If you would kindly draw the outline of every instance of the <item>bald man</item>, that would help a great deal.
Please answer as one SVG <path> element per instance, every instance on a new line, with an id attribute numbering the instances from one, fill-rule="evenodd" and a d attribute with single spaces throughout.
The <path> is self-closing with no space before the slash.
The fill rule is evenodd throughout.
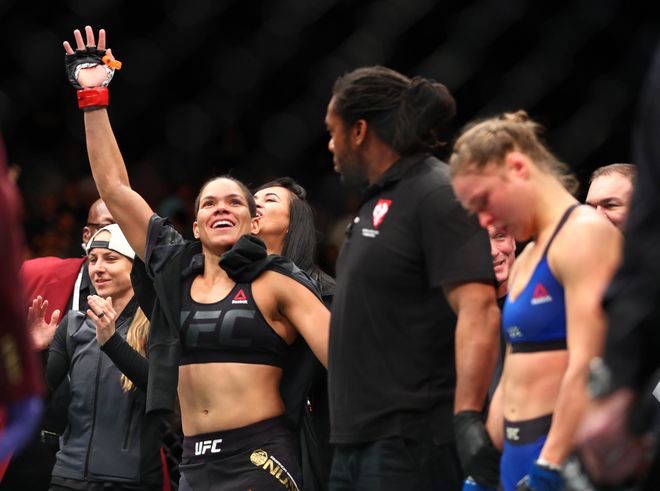
<path id="1" fill-rule="evenodd" d="M 86 256 L 64 259 L 52 256 L 32 259 L 25 261 L 21 268 L 21 278 L 25 291 L 25 297 L 29 303 L 37 296 L 41 296 L 49 302 L 45 319 L 49 319 L 53 312 L 58 309 L 60 314 L 67 310 L 87 310 L 86 297 L 90 294 L 91 282 L 88 275 L 86 265 Z M 82 230 L 82 243 L 83 249 L 93 234 L 104 226 L 115 223 L 114 219 L 103 201 L 98 199 L 90 206 L 86 224 Z M 79 288 L 73 288 L 77 284 Z"/>
<path id="2" fill-rule="evenodd" d="M 591 182 L 586 199 L 586 203 L 593 207 L 611 221 L 619 230 L 623 231 L 629 212 L 635 174 L 635 165 L 623 163 L 616 163 L 596 169 L 591 177 Z"/>

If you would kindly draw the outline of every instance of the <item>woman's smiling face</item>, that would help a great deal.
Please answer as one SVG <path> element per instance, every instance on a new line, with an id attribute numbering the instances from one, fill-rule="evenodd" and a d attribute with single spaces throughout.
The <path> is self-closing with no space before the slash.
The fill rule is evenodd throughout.
<path id="1" fill-rule="evenodd" d="M 218 178 L 206 184 L 200 193 L 196 220 L 193 225 L 194 236 L 199 239 L 205 247 L 218 253 L 224 252 L 233 246 L 240 237 L 244 235 L 258 232 L 257 218 L 251 216 L 247 198 L 239 184 L 227 178 Z"/>

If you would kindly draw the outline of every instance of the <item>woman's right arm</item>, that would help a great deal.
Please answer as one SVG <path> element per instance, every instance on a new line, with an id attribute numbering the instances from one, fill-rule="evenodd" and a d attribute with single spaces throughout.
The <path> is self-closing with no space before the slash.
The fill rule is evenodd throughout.
<path id="1" fill-rule="evenodd" d="M 88 155 L 93 176 L 100 195 L 132 247 L 140 258 L 144 259 L 149 221 L 154 212 L 142 197 L 130 187 L 127 171 L 112 129 L 106 108 L 86 112 L 84 116 Z"/>
<path id="2" fill-rule="evenodd" d="M 141 196 L 130 187 L 127 170 L 109 121 L 107 110 L 103 107 L 87 107 L 84 118 L 88 154 L 92 172 L 99 193 L 132 247 L 140 258 L 144 258 L 149 220 L 154 212 Z M 86 44 L 79 30 L 74 31 L 76 52 L 68 42 L 64 42 L 64 48 L 67 54 L 67 69 L 77 65 L 78 53 L 83 53 L 86 48 L 96 48 L 105 53 L 105 31 L 101 28 L 97 47 L 91 26 L 85 26 Z M 100 61 L 92 67 L 83 68 L 73 72 L 75 77 L 74 86 L 87 89 L 98 88 L 107 83 L 106 76 L 106 69 Z M 106 54 L 112 58 L 110 50 Z"/>

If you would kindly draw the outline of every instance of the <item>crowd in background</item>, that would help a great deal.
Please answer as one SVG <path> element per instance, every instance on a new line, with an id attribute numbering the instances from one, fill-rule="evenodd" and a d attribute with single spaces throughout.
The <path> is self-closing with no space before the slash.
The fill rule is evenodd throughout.
<path id="1" fill-rule="evenodd" d="M 89 207 L 98 196 L 93 180 L 89 177 L 82 177 L 66 182 L 62 179 L 49 179 L 50 185 L 46 185 L 27 188 L 19 171 L 17 175 L 19 187 L 23 188 L 25 212 L 25 226 L 27 245 L 27 258 L 48 256 L 63 257 L 76 257 L 83 253 L 78 237 L 80 228 L 84 227 Z M 333 272 L 335 259 L 344 236 L 346 227 L 357 207 L 359 195 L 358 191 L 344 190 L 329 183 L 326 190 L 318 189 L 315 194 L 310 193 L 310 201 L 314 209 L 319 241 L 318 260 L 324 270 Z M 167 187 L 158 180 L 145 177 L 134 185 L 146 195 L 154 197 L 155 208 L 160 215 L 169 217 L 176 228 L 187 238 L 192 238 L 192 223 L 194 219 L 193 204 L 198 182 L 183 182 Z M 155 176 L 155 170 L 143 174 Z M 323 202 L 318 201 L 322 195 Z"/>

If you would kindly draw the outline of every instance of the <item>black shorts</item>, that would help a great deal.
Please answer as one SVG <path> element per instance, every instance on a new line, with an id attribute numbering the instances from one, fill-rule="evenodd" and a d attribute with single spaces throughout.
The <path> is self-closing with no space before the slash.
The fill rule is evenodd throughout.
<path id="1" fill-rule="evenodd" d="M 64 478 L 53 476 L 51 483 L 47 491 L 162 491 L 163 487 L 162 484 L 157 485 L 155 484 L 150 485 L 146 484 L 140 485 L 106 481 L 86 481 Z M 11 488 L 14 489 L 36 489 L 34 488 Z"/>
<path id="2" fill-rule="evenodd" d="M 224 431 L 193 436 L 184 438 L 182 461 L 180 465 L 181 478 L 179 485 L 179 491 L 195 490 L 250 491 L 298 491 L 302 485 L 298 450 L 296 442 L 282 417 L 262 421 L 245 427 Z"/>

